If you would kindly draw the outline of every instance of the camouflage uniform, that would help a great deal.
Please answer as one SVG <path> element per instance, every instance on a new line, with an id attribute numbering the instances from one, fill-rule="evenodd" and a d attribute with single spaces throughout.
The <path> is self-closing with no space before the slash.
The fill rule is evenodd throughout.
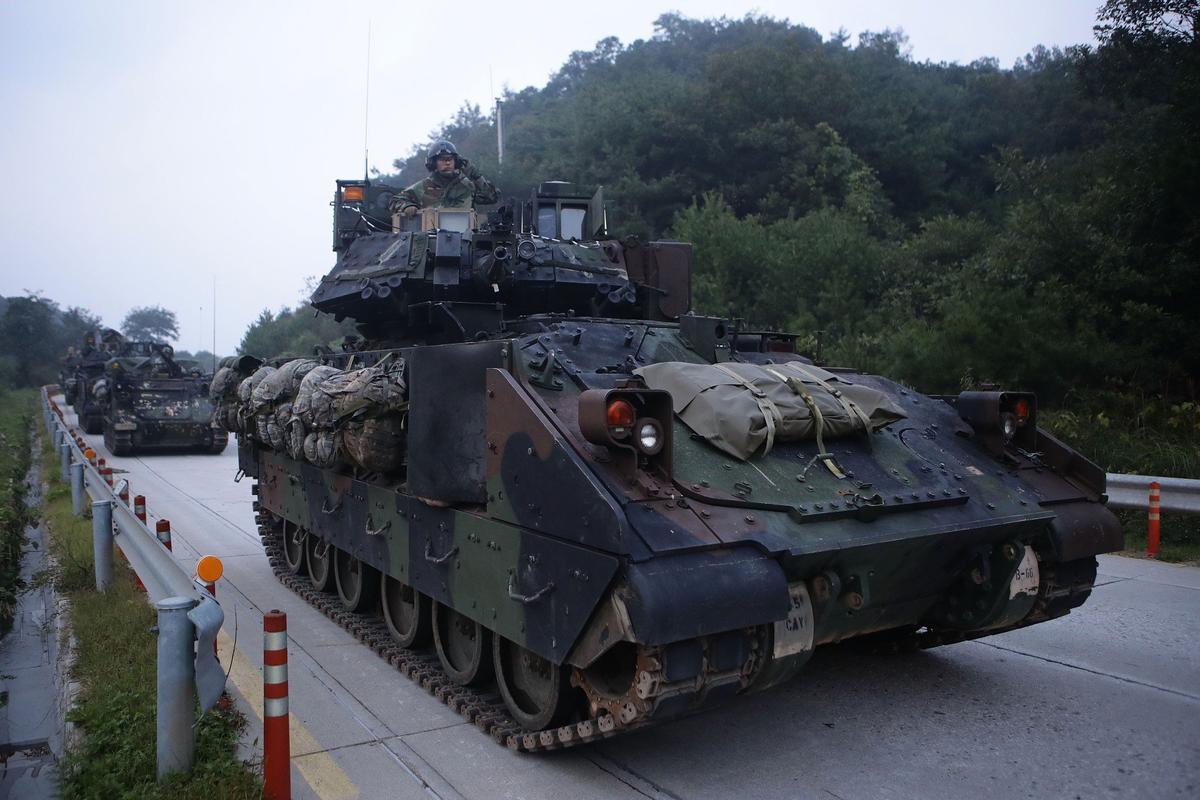
<path id="1" fill-rule="evenodd" d="M 500 196 L 497 188 L 470 164 L 465 172 L 457 171 L 447 177 L 436 171 L 397 194 L 390 203 L 390 212 L 401 213 L 408 207 L 427 208 L 435 207 L 450 208 L 472 207 L 476 204 L 488 204 L 496 202 Z"/>

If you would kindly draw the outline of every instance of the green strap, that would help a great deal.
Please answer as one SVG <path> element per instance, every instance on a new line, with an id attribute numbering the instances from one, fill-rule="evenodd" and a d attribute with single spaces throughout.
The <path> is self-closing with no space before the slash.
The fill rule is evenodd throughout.
<path id="1" fill-rule="evenodd" d="M 802 379 L 807 379 L 818 384 L 838 401 L 851 419 L 857 418 L 862 424 L 866 432 L 871 432 L 872 424 L 869 417 L 849 398 L 845 396 L 842 392 L 796 362 L 789 362 L 777 366 L 791 369 L 799 373 Z"/>
<path id="2" fill-rule="evenodd" d="M 776 405 L 766 396 L 764 392 L 747 379 L 738 374 L 724 363 L 713 365 L 749 390 L 763 414 L 767 431 L 767 437 L 764 450 L 764 455 L 770 452 L 773 447 L 777 424 L 782 424 L 784 418 Z"/>
<path id="3" fill-rule="evenodd" d="M 820 459 L 834 477 L 840 480 L 845 477 L 844 473 L 831 455 L 827 454 L 823 440 L 824 417 L 815 400 L 798 377 L 785 375 L 767 366 L 767 371 L 782 381 L 797 394 L 798 394 L 809 409 L 814 421 L 815 435 L 818 448 L 818 452 L 814 459 Z"/>

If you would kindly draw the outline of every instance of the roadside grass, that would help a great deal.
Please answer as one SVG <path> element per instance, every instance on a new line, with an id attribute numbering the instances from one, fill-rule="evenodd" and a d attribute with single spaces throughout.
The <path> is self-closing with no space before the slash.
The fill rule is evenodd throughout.
<path id="1" fill-rule="evenodd" d="M 22 587 L 20 576 L 20 559 L 25 527 L 30 521 L 32 514 L 25 502 L 25 477 L 30 465 L 30 422 L 34 412 L 36 392 L 28 389 L 14 390 L 0 388 L 0 637 L 10 629 L 15 611 L 17 596 Z"/>
<path id="2" fill-rule="evenodd" d="M 1124 389 L 1101 392 L 1084 400 L 1069 401 L 1060 408 L 1039 414 L 1040 423 L 1108 472 L 1199 479 L 1200 475 L 1200 404 L 1189 402 L 1173 402 Z M 1162 512 L 1159 560 L 1200 565 L 1200 515 L 1171 514 Z M 1126 555 L 1145 556 L 1147 540 L 1147 511 L 1130 509 L 1116 511 L 1124 526 Z"/>
<path id="3" fill-rule="evenodd" d="M 56 564 L 39 578 L 51 581 L 67 600 L 70 627 L 75 637 L 76 656 L 72 677 L 80 683 L 80 693 L 69 717 L 82 729 L 80 743 L 66 757 L 61 770 L 62 798 L 122 798 L 142 800 L 241 800 L 261 797 L 262 787 L 257 769 L 236 759 L 236 746 L 246 721 L 233 707 L 213 709 L 200 720 L 195 729 L 195 765 L 191 776 L 172 776 L 162 783 L 156 783 L 156 673 L 157 641 L 151 630 L 157 614 L 134 585 L 132 573 L 117 559 L 117 579 L 105 594 L 95 592 L 91 521 L 73 516 L 69 488 L 61 479 L 52 447 L 45 441 L 41 454 L 48 486 L 43 511 L 50 535 L 50 548 Z"/>

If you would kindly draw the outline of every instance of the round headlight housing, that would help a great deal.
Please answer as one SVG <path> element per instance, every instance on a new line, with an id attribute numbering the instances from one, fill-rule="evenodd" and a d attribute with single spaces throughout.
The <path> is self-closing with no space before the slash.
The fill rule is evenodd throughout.
<path id="1" fill-rule="evenodd" d="M 661 424 L 655 419 L 646 417 L 639 420 L 636 425 L 636 435 L 635 440 L 638 450 L 647 455 L 655 455 L 662 450 L 664 442 L 663 430 Z"/>
<path id="2" fill-rule="evenodd" d="M 1017 431 L 1018 423 L 1017 417 L 1011 413 L 1002 413 L 1000 417 L 1002 434 L 1006 443 L 1012 440 Z"/>

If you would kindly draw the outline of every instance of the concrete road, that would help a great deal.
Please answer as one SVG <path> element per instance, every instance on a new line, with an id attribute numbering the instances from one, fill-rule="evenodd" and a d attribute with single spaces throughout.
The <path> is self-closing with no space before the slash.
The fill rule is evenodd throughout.
<path id="1" fill-rule="evenodd" d="M 635 797 L 719 798 L 1164 798 L 1200 796 L 1200 570 L 1120 557 L 1102 557 L 1098 586 L 1088 604 L 1064 619 L 979 641 L 904 656 L 868 657 L 833 648 L 820 649 L 803 675 L 785 686 L 691 718 L 596 746 L 539 756 L 517 756 L 498 746 L 276 583 L 257 540 L 248 482 L 234 483 L 236 456 L 233 444 L 222 456 L 176 455 L 108 458 L 147 499 L 150 517 L 171 519 L 177 558 L 189 570 L 201 553 L 221 556 L 227 569 L 217 591 L 227 615 L 221 655 L 257 738 L 261 707 L 261 616 L 264 610 L 283 608 L 289 615 L 293 769 L 296 798 L 608 798 Z M 104 453 L 100 437 L 90 437 L 93 447 Z"/>

